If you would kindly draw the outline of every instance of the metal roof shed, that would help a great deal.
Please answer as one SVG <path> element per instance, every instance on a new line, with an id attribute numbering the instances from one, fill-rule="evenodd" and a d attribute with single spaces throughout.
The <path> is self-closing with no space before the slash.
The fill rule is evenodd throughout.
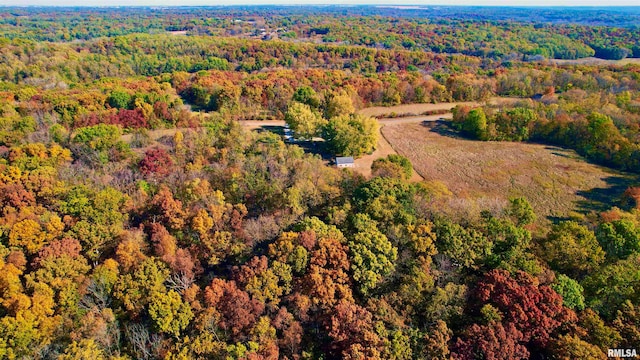
<path id="1" fill-rule="evenodd" d="M 336 157 L 335 160 L 335 165 L 338 167 L 354 167 L 354 158 L 352 157 Z"/>

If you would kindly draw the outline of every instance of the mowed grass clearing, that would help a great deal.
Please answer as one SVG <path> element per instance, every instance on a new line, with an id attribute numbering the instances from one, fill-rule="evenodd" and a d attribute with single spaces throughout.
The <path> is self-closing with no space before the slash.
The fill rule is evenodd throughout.
<path id="1" fill-rule="evenodd" d="M 457 198 L 473 200 L 489 200 L 504 201 L 511 197 L 525 196 L 539 216 L 564 218 L 575 212 L 586 213 L 605 210 L 611 206 L 635 179 L 630 175 L 616 172 L 587 162 L 571 150 L 536 144 L 504 142 L 484 142 L 465 139 L 458 136 L 443 123 L 433 123 L 386 125 L 381 132 L 397 152 L 409 158 L 417 172 L 427 181 L 436 180 L 446 185 Z"/>
<path id="2" fill-rule="evenodd" d="M 396 117 L 417 116 L 432 112 L 449 111 L 458 105 L 476 107 L 486 102 L 470 101 L 467 102 L 426 103 L 406 104 L 391 106 L 374 106 L 361 109 L 357 112 L 363 115 L 380 118 L 381 117 L 388 117 L 393 114 Z M 493 104 L 508 104 L 523 100 L 519 98 L 501 97 L 494 97 L 487 100 L 486 103 Z"/>

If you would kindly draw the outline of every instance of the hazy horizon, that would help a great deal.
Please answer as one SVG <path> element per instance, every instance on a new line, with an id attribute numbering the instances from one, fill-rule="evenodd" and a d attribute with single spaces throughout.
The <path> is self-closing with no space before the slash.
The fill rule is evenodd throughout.
<path id="1" fill-rule="evenodd" d="M 580 1 L 572 0 L 559 1 L 555 0 L 519 0 L 507 3 L 499 0 L 479 0 L 427 1 L 421 1 L 402 3 L 392 3 L 382 0 L 370 0 L 366 1 L 352 0 L 339 0 L 328 3 L 315 0 L 301 0 L 297 1 L 285 0 L 263 0 L 249 1 L 225 0 L 221 1 L 201 0 L 115 0 L 105 4 L 104 0 L 85 0 L 81 2 L 70 0 L 0 0 L 0 6 L 9 7 L 41 6 L 50 7 L 112 7 L 159 6 L 168 7 L 191 6 L 244 6 L 285 5 L 289 6 L 310 5 L 324 6 L 355 5 L 390 6 L 470 6 L 533 7 L 594 7 L 598 8 L 619 7 L 639 7 L 637 1 L 625 0 L 610 1 L 607 6 L 603 6 L 601 1 L 585 0 Z"/>

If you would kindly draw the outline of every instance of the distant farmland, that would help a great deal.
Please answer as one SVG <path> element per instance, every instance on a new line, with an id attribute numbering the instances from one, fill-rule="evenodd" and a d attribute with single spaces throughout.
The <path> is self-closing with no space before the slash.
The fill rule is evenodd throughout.
<path id="1" fill-rule="evenodd" d="M 543 145 L 505 142 L 483 142 L 458 138 L 443 123 L 386 125 L 382 130 L 383 134 L 397 152 L 408 157 L 412 162 L 416 171 L 426 180 L 436 180 L 443 183 L 458 197 L 470 200 L 491 200 L 502 201 L 515 196 L 525 196 L 540 216 L 565 217 L 573 211 L 584 213 L 603 210 L 612 205 L 611 201 L 617 199 L 631 182 L 631 176 L 588 163 L 572 151 Z"/>

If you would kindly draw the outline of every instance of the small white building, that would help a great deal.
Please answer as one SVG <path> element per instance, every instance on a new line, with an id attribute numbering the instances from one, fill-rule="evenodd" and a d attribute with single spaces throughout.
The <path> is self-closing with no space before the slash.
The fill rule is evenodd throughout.
<path id="1" fill-rule="evenodd" d="M 345 168 L 349 167 L 350 168 L 355 166 L 354 159 L 353 157 L 336 157 L 335 159 L 335 163 L 336 167 L 341 168 Z"/>

